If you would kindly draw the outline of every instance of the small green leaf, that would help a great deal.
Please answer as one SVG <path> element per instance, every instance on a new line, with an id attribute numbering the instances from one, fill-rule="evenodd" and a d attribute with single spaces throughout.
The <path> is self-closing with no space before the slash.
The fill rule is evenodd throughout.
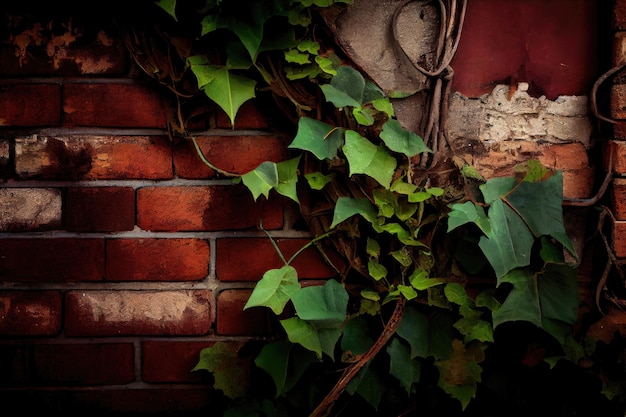
<path id="1" fill-rule="evenodd" d="M 320 47 L 320 43 L 310 40 L 303 40 L 297 45 L 297 49 L 302 52 L 306 52 L 312 55 L 318 55 Z"/>
<path id="2" fill-rule="evenodd" d="M 379 244 L 375 239 L 371 238 L 368 237 L 366 245 L 366 251 L 369 256 L 378 259 L 380 255 L 380 251 L 381 249 Z"/>
<path id="3" fill-rule="evenodd" d="M 200 359 L 192 371 L 195 371 L 203 369 L 213 373 L 215 388 L 223 391 L 224 395 L 233 399 L 245 397 L 249 386 L 249 363 L 244 359 L 238 357 L 237 353 L 230 348 L 228 343 L 219 341 L 209 347 L 201 350 L 200 355 Z"/>
<path id="4" fill-rule="evenodd" d="M 207 96 L 222 108 L 228 115 L 232 125 L 234 126 L 235 117 L 239 109 L 243 103 L 255 97 L 255 93 L 256 81 L 232 73 L 226 68 L 222 68 L 215 71 L 213 79 L 203 86 L 203 90 Z M 196 74 L 195 66 L 191 68 Z"/>
<path id="5" fill-rule="evenodd" d="M 455 282 L 448 282 L 444 288 L 444 293 L 446 297 L 449 301 L 458 305 L 463 305 L 467 303 L 468 299 L 465 289 L 459 284 Z"/>
<path id="6" fill-rule="evenodd" d="M 432 152 L 424 143 L 422 139 L 418 135 L 403 128 L 398 120 L 394 119 L 390 119 L 383 125 L 383 129 L 380 135 L 381 139 L 384 141 L 388 148 L 395 152 L 401 153 L 409 157 L 411 157 L 424 152 Z"/>
<path id="7" fill-rule="evenodd" d="M 344 139 L 344 129 L 334 127 L 330 125 L 311 118 L 301 117 L 298 122 L 298 128 L 297 133 L 289 148 L 295 148 L 311 152 L 320 160 L 336 158 L 338 149 L 343 145 Z"/>
<path id="8" fill-rule="evenodd" d="M 303 320 L 298 317 L 293 317 L 288 319 L 282 320 L 280 322 L 288 337 L 289 341 L 299 344 L 305 348 L 315 353 L 320 360 L 323 354 L 321 343 L 316 330 L 312 325 Z"/>
<path id="9" fill-rule="evenodd" d="M 389 117 L 394 117 L 395 115 L 394 108 L 388 97 L 385 97 L 380 99 L 376 99 L 371 102 L 374 108 L 379 111 L 384 113 Z"/>
<path id="10" fill-rule="evenodd" d="M 376 222 L 377 211 L 374 205 L 366 198 L 359 198 L 339 197 L 336 203 L 332 223 L 330 227 L 331 229 L 335 227 L 340 223 L 357 214 L 361 215 L 364 218 L 371 223 Z"/>
<path id="11" fill-rule="evenodd" d="M 406 248 L 402 248 L 398 250 L 391 252 L 392 257 L 402 265 L 405 267 L 407 267 L 413 264 L 413 260 L 409 254 Z"/>
<path id="12" fill-rule="evenodd" d="M 398 289 L 403 296 L 408 300 L 411 300 L 417 297 L 417 293 L 413 287 L 405 285 L 399 284 Z"/>
<path id="13" fill-rule="evenodd" d="M 483 207 L 476 205 L 470 201 L 465 202 L 459 205 L 459 203 L 450 205 L 451 211 L 448 216 L 448 226 L 447 231 L 449 232 L 460 226 L 461 226 L 467 223 L 474 223 L 486 234 L 491 234 L 491 225 L 483 208 Z"/>
<path id="14" fill-rule="evenodd" d="M 291 63 L 302 65 L 307 64 L 311 62 L 309 53 L 303 53 L 296 49 L 290 49 L 284 53 L 285 58 L 286 62 Z"/>
<path id="15" fill-rule="evenodd" d="M 173 17 L 175 21 L 178 21 L 175 10 L 176 8 L 176 4 L 177 0 L 157 0 L 155 4 L 159 7 L 161 8 L 171 16 Z"/>
<path id="16" fill-rule="evenodd" d="M 304 176 L 312 190 L 321 190 L 330 182 L 331 182 L 334 177 L 333 173 L 326 175 L 319 172 L 314 172 L 309 174 L 305 174 Z"/>
<path id="17" fill-rule="evenodd" d="M 377 281 L 378 281 L 386 277 L 388 273 L 387 268 L 383 265 L 378 262 L 373 260 L 369 260 L 368 263 L 368 271 L 369 275 Z"/>
<path id="18" fill-rule="evenodd" d="M 244 185 L 252 192 L 255 202 L 260 195 L 264 195 L 267 199 L 269 196 L 269 192 L 275 187 L 279 186 L 279 176 L 277 166 L 274 162 L 267 161 L 262 163 L 255 169 L 241 176 Z"/>
<path id="19" fill-rule="evenodd" d="M 384 188 L 389 188 L 397 163 L 396 159 L 391 157 L 383 147 L 378 147 L 356 132 L 348 129 L 345 134 L 345 144 L 343 147 L 343 151 L 349 163 L 350 175 L 359 174 L 365 174 L 373 178 L 381 184 Z"/>
<path id="20" fill-rule="evenodd" d="M 411 283 L 412 287 L 419 291 L 422 291 L 435 286 L 441 285 L 444 282 L 440 279 L 436 278 L 430 278 L 426 270 L 417 268 L 409 277 L 409 282 Z"/>
<path id="21" fill-rule="evenodd" d="M 298 167 L 300 159 L 300 156 L 289 160 L 280 162 L 276 164 L 277 174 L 278 175 L 277 182 L 274 188 L 278 193 L 291 199 L 297 203 L 299 203 L 296 186 L 297 186 L 298 174 Z"/>
<path id="22" fill-rule="evenodd" d="M 286 304 L 295 293 L 300 290 L 300 285 L 298 281 L 297 272 L 291 265 L 286 265 L 279 269 L 272 269 L 266 272 L 262 278 L 256 285 L 244 308 L 245 309 L 258 306 L 270 307 L 275 314 L 281 314 Z"/>

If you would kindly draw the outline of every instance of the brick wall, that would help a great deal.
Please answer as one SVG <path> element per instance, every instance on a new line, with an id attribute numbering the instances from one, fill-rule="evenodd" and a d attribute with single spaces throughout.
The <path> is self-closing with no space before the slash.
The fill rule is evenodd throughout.
<path id="1" fill-rule="evenodd" d="M 269 332 L 267 318 L 255 311 L 242 311 L 251 288 L 267 268 L 281 266 L 280 258 L 259 226 L 261 220 L 288 257 L 308 241 L 308 232 L 294 228 L 294 206 L 278 196 L 255 203 L 249 191 L 216 174 L 202 163 L 190 142 L 170 139 L 166 130 L 168 105 L 162 89 L 138 74 L 114 26 L 106 23 L 98 27 L 82 17 L 35 15 L 19 19 L 2 15 L 3 37 L 0 50 L 0 310 L 0 401 L 26 411 L 73 410 L 124 412 L 176 412 L 207 409 L 213 400 L 207 393 L 206 376 L 192 373 L 201 349 L 217 341 L 238 343 Z M 233 130 L 224 114 L 213 108 L 196 122 L 198 144 L 219 168 L 236 173 L 248 172 L 264 160 L 281 161 L 288 156 L 285 144 L 289 138 L 271 118 L 250 103 L 243 108 Z M 303 279 L 326 279 L 334 274 L 314 250 L 308 250 L 293 263 Z"/>
<path id="2" fill-rule="evenodd" d="M 191 373 L 201 349 L 219 340 L 239 345 L 251 337 L 266 335 L 272 324 L 258 311 L 242 311 L 251 289 L 266 269 L 281 266 L 279 258 L 259 223 L 275 237 L 287 257 L 306 243 L 310 234 L 298 228 L 294 205 L 278 196 L 255 203 L 247 190 L 223 178 L 201 162 L 190 142 L 170 139 L 166 131 L 169 105 L 161 88 L 138 74 L 111 21 L 97 18 L 98 27 L 89 18 L 45 15 L 19 19 L 2 15 L 0 51 L 0 375 L 0 400 L 26 411 L 79 410 L 137 413 L 205 412 L 216 399 L 207 394 L 206 375 Z M 586 20 L 592 0 L 542 1 L 513 0 L 470 0 L 465 32 L 455 62 L 455 89 L 476 102 L 500 83 L 530 82 L 533 97 L 544 92 L 551 101 L 561 94 L 585 95 L 597 71 L 594 38 L 597 27 Z M 236 173 L 246 172 L 264 160 L 286 160 L 289 133 L 256 102 L 244 105 L 233 129 L 222 111 L 210 108 L 193 123 L 201 149 L 220 169 Z M 480 155 L 482 161 L 503 160 L 496 171 L 504 176 L 518 158 L 537 157 L 566 172 L 566 197 L 590 197 L 595 190 L 589 138 L 556 143 L 512 141 L 514 148 L 501 144 Z M 626 217 L 621 196 L 626 193 L 626 172 L 621 155 L 626 153 L 625 96 L 617 83 L 611 104 L 612 116 L 623 120 L 615 126 L 615 139 L 610 142 L 616 178 L 611 189 L 617 220 L 614 224 L 615 254 L 626 257 Z M 565 28 L 555 28 L 549 19 L 524 41 L 517 38 L 534 12 L 546 17 L 545 5 L 572 13 Z M 334 272 L 310 249 L 293 263 L 303 280 L 329 279 Z M 615 51 L 620 51 L 621 30 L 626 30 L 626 1 L 618 0 L 615 7 Z M 562 73 L 550 80 L 542 55 L 548 50 L 559 50 L 560 55 L 547 54 Z M 537 55 L 524 53 L 524 45 L 535 44 Z M 574 35 L 580 49 L 569 48 Z M 539 44 L 548 35 L 549 41 L 542 50 Z"/>

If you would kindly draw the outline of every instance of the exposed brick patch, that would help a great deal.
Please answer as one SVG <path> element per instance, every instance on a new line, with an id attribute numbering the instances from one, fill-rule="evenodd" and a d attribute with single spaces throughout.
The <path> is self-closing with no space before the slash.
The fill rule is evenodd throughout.
<path id="1" fill-rule="evenodd" d="M 66 230 L 82 232 L 108 232 L 133 230 L 135 222 L 135 194 L 133 189 L 129 187 L 96 187 L 92 188 L 70 188 L 66 191 L 65 206 Z"/>
<path id="2" fill-rule="evenodd" d="M 6 85 L 0 85 L 0 126 L 13 126 L 17 127 L 26 126 L 34 127 L 39 126 L 58 126 L 61 122 L 61 89 L 59 85 L 53 84 L 16 84 Z"/>
<path id="3" fill-rule="evenodd" d="M 185 335 L 204 335 L 211 329 L 212 321 L 210 312 L 211 292 L 206 290 L 174 291 L 128 291 L 112 290 L 110 291 L 71 291 L 66 294 L 65 331 L 68 336 L 111 336 L 134 335 L 160 335 L 164 336 Z"/>
<path id="4" fill-rule="evenodd" d="M 106 272 L 107 280 L 116 281 L 180 281 L 203 280 L 208 274 L 208 270 L 210 254 L 208 242 L 197 239 L 171 239 L 112 239 L 107 241 L 106 252 Z"/>
<path id="5" fill-rule="evenodd" d="M 33 188 L 2 188 L 0 191 L 0 230 L 5 231 L 33 231 L 50 230 L 60 228 L 62 216 L 62 202 L 61 191 L 57 189 Z"/>
<path id="6" fill-rule="evenodd" d="M 612 184 L 610 197 L 611 197 L 612 208 L 612 212 L 615 218 L 619 220 L 626 220 L 626 178 L 614 178 Z"/>
<path id="7" fill-rule="evenodd" d="M 221 291 L 218 296 L 216 317 L 217 325 L 216 324 L 217 334 L 233 336 L 239 335 L 248 336 L 257 336 L 270 334 L 272 327 L 270 321 L 272 317 L 265 308 L 253 308 L 244 310 L 244 307 L 251 293 L 251 290 L 238 290 L 234 289 Z"/>
<path id="8" fill-rule="evenodd" d="M 284 265 L 269 239 L 257 238 L 238 239 L 234 238 L 223 238 L 217 240 L 217 246 L 216 275 L 222 281 L 258 281 L 268 269 L 279 268 Z M 311 247 L 302 252 L 291 264 L 298 272 L 300 279 L 329 278 L 336 275 L 335 271 L 327 265 L 315 248 Z M 275 239 L 287 260 L 297 251 L 309 242 L 307 239 Z M 246 262 L 240 262 L 243 258 Z"/>
<path id="9" fill-rule="evenodd" d="M 617 119 L 622 120 L 626 119 L 626 84 L 615 84 L 611 86 L 610 101 L 610 111 L 612 119 Z"/>
<path id="10" fill-rule="evenodd" d="M 617 30 L 626 30 L 626 2 L 623 0 L 615 0 L 613 6 L 613 28 Z"/>
<path id="11" fill-rule="evenodd" d="M 144 382 L 157 383 L 186 383 L 206 381 L 208 376 L 201 372 L 193 372 L 192 370 L 198 363 L 200 356 L 200 351 L 205 348 L 210 347 L 215 342 L 193 341 L 184 341 L 179 342 L 170 340 L 168 341 L 146 340 L 141 343 L 142 351 L 142 379 Z"/>
<path id="12" fill-rule="evenodd" d="M 258 228 L 261 218 L 265 229 L 272 229 L 282 227 L 283 221 L 282 199 L 277 196 L 266 201 L 254 201 L 250 191 L 240 186 L 213 186 L 207 187 L 200 186 L 146 187 L 137 190 L 137 225 L 144 230 L 161 231 L 197 231 L 204 230 L 208 231 Z"/>
<path id="13" fill-rule="evenodd" d="M 615 256 L 619 258 L 626 258 L 626 221 L 617 220 L 613 222 L 612 235 L 612 248 Z"/>
<path id="14" fill-rule="evenodd" d="M 612 158 L 613 168 L 613 173 L 620 175 L 626 175 L 626 141 L 620 140 L 611 140 L 606 147 L 604 154 L 607 158 Z M 608 160 L 604 162 L 608 165 Z"/>
<path id="15" fill-rule="evenodd" d="M 126 127 L 141 128 L 163 128 L 167 127 L 166 106 L 162 97 L 157 91 L 153 90 L 142 84 L 97 84 L 77 83 L 75 84 L 67 84 L 64 88 L 63 110 L 65 115 L 63 124 L 70 126 Z"/>
<path id="16" fill-rule="evenodd" d="M 0 291 L 0 334 L 7 336 L 9 335 L 28 336 L 52 336 L 59 332 L 61 328 L 61 293 L 57 291 Z"/>
<path id="17" fill-rule="evenodd" d="M 166 137 L 154 136 L 113 136 L 83 136 L 49 137 L 36 136 L 17 138 L 15 148 L 16 159 L 15 164 L 16 173 L 23 179 L 37 178 L 48 179 L 148 179 L 172 179 L 171 145 Z"/>
<path id="18" fill-rule="evenodd" d="M 268 117 L 260 111 L 255 102 L 251 101 L 246 101 L 240 108 L 236 116 L 234 129 L 265 129 L 270 127 L 270 121 Z M 217 111 L 217 123 L 216 127 L 221 128 L 231 128 L 233 127 L 227 114 L 223 110 L 219 109 Z"/>
<path id="19" fill-rule="evenodd" d="M 288 159 L 287 143 L 285 139 L 274 136 L 200 136 L 195 139 L 206 159 L 219 169 L 234 174 L 244 174 L 254 169 L 261 163 L 265 161 L 279 162 Z M 202 162 L 193 144 L 189 140 L 181 143 L 174 149 L 174 161 L 176 173 L 180 178 L 209 178 L 216 175 L 215 171 Z"/>
<path id="20" fill-rule="evenodd" d="M 68 238 L 46 239 L 0 239 L 0 276 L 2 281 L 70 282 L 95 281 L 104 279 L 104 241 L 100 239 L 76 239 Z"/>

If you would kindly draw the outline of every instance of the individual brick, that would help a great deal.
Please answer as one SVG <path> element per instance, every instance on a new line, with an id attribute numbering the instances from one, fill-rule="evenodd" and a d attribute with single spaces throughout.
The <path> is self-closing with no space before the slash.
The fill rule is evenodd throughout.
<path id="1" fill-rule="evenodd" d="M 17 138 L 15 146 L 15 169 L 18 176 L 23 179 L 39 178 L 44 179 L 90 180 L 99 179 L 145 179 L 152 180 L 173 178 L 171 145 L 166 137 L 156 136 L 40 136 L 34 136 Z"/>
<path id="2" fill-rule="evenodd" d="M 60 291 L 33 291 L 8 290 L 0 292 L 0 334 L 7 336 L 53 336 L 61 330 L 61 303 L 62 299 Z"/>
<path id="3" fill-rule="evenodd" d="M 205 158 L 220 170 L 235 174 L 244 174 L 257 168 L 259 164 L 265 161 L 280 162 L 288 159 L 289 155 L 286 140 L 278 136 L 260 135 L 253 136 L 247 135 L 237 135 L 233 136 L 199 136 L 195 138 Z M 174 160 L 176 175 L 182 178 L 210 178 L 216 176 L 216 172 L 202 161 L 191 141 L 184 141 L 174 148 Z"/>
<path id="4" fill-rule="evenodd" d="M 50 126 L 58 126 L 61 122 L 61 89 L 59 85 L 55 84 L 0 84 L 0 126 L 9 127 L 27 127 Z"/>
<path id="5" fill-rule="evenodd" d="M 42 188 L 0 188 L 0 230 L 9 232 L 20 231 L 37 231 L 58 229 L 61 225 L 62 215 L 62 199 L 60 189 Z"/>
<path id="6" fill-rule="evenodd" d="M 259 281 L 267 270 L 279 268 L 285 265 L 269 239 L 265 238 L 219 238 L 216 243 L 216 276 L 222 281 Z M 299 278 L 304 279 L 329 278 L 337 275 L 334 269 L 329 266 L 313 246 L 298 255 L 291 264 L 298 272 Z M 276 239 L 276 243 L 287 260 L 310 241 L 306 239 Z M 330 257 L 339 268 L 343 263 L 334 255 Z M 243 258 L 247 259 L 245 263 L 238 261 Z"/>
<path id="7" fill-rule="evenodd" d="M 197 239 L 169 238 L 171 239 L 113 239 L 107 240 L 106 251 L 106 275 L 108 281 L 195 281 L 202 280 L 208 276 L 210 253 L 208 241 Z"/>
<path id="8" fill-rule="evenodd" d="M 13 238 L 9 239 L 0 239 L 0 280 L 6 282 L 67 282 L 98 281 L 104 279 L 104 240 L 100 239 L 82 238 Z"/>
<path id="9" fill-rule="evenodd" d="M 201 372 L 191 371 L 197 364 L 200 358 L 200 351 L 205 348 L 210 347 L 215 342 L 199 341 L 153 340 L 145 340 L 141 342 L 142 364 L 142 381 L 152 383 L 191 383 L 195 382 L 206 381 L 206 375 Z M 239 345 L 242 343 L 234 342 L 227 342 Z"/>
<path id="10" fill-rule="evenodd" d="M 252 308 L 244 310 L 244 307 L 250 296 L 252 290 L 236 289 L 230 289 L 219 292 L 217 302 L 216 325 L 216 331 L 218 335 L 239 336 L 259 336 L 271 334 L 271 316 L 268 309 L 264 308 Z"/>
<path id="11" fill-rule="evenodd" d="M 142 335 L 163 336 L 202 335 L 208 333 L 212 325 L 212 317 L 210 307 L 212 296 L 209 290 L 145 291 L 112 290 L 108 291 L 82 291 L 76 290 L 66 293 L 66 305 L 64 318 L 66 335 L 87 337 L 104 336 Z"/>
<path id="12" fill-rule="evenodd" d="M 71 83 L 64 86 L 63 99 L 64 125 L 69 126 L 114 127 L 145 128 L 167 128 L 167 108 L 161 93 L 143 84 L 89 83 Z"/>
<path id="13" fill-rule="evenodd" d="M 612 212 L 615 218 L 622 221 L 626 220 L 626 178 L 614 178 L 612 182 L 610 191 L 610 195 L 612 206 Z"/>
<path id="14" fill-rule="evenodd" d="M 81 188 L 67 188 L 65 198 L 65 227 L 67 231 L 86 232 L 104 232 L 127 231 L 133 230 L 135 223 L 135 196 L 134 189 L 130 187 L 83 187 Z"/>
<path id="15" fill-rule="evenodd" d="M 234 128 L 239 130 L 244 129 L 266 129 L 270 127 L 271 123 L 270 118 L 259 109 L 255 102 L 251 101 L 246 101 L 240 108 L 236 115 L 233 127 L 229 117 L 223 110 L 217 108 L 217 118 L 216 127 L 221 128 Z"/>
<path id="16" fill-rule="evenodd" d="M 610 112 L 611 118 L 615 119 L 622 120 L 626 119 L 626 84 L 615 84 L 611 86 L 610 97 Z"/>
<path id="17" fill-rule="evenodd" d="M 240 186 L 218 185 L 216 186 L 166 186 L 142 187 L 137 190 L 137 224 L 142 230 L 161 231 L 207 231 L 253 229 L 258 228 L 261 220 L 265 229 L 276 229 L 283 226 L 283 208 L 280 196 L 274 195 L 268 201 L 260 199 L 255 202 L 250 191 Z"/>

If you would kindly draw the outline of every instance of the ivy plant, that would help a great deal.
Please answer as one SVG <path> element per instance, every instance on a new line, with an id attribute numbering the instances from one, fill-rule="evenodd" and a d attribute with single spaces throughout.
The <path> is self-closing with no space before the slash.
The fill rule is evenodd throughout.
<path id="1" fill-rule="evenodd" d="M 382 90 L 353 66 L 331 45 L 321 43 L 315 22 L 318 9 L 343 7 L 348 1 L 318 0 L 258 0 L 245 3 L 225 0 L 204 0 L 197 9 L 177 0 L 158 0 L 155 4 L 175 22 L 193 16 L 197 40 L 208 40 L 216 54 L 191 49 L 185 59 L 185 70 L 193 72 L 200 92 L 225 112 L 234 127 L 239 108 L 265 86 L 293 105 L 297 119 L 296 131 L 289 146 L 295 157 L 281 162 L 262 162 L 257 168 L 232 179 L 249 189 L 254 199 L 289 198 L 299 205 L 304 216 L 311 214 L 313 202 L 322 201 L 331 209 L 306 248 L 330 241 L 345 259 L 346 265 L 336 267 L 339 275 L 322 285 L 303 286 L 292 263 L 297 254 L 279 268 L 266 271 L 253 290 L 244 309 L 268 309 L 280 327 L 276 337 L 246 351 L 232 352 L 222 341 L 202 351 L 194 371 L 209 371 L 214 377 L 214 388 L 225 396 L 225 416 L 328 416 L 341 407 L 378 415 L 401 415 L 439 400 L 454 399 L 460 410 L 466 409 L 477 394 L 488 349 L 493 344 L 496 329 L 509 323 L 528 322 L 554 339 L 561 349 L 546 361 L 577 361 L 589 353 L 573 336 L 573 325 L 577 322 L 578 294 L 575 263 L 576 253 L 563 225 L 562 204 L 563 173 L 549 170 L 534 160 L 522 165 L 514 176 L 482 180 L 467 165 L 458 170 L 458 183 L 442 183 L 436 172 L 423 168 L 417 161 L 432 152 L 418 134 L 404 128 L 394 113 L 392 103 Z M 478 194 L 467 192 L 467 185 L 478 183 Z M 199 155 L 211 167 L 210 155 Z"/>

